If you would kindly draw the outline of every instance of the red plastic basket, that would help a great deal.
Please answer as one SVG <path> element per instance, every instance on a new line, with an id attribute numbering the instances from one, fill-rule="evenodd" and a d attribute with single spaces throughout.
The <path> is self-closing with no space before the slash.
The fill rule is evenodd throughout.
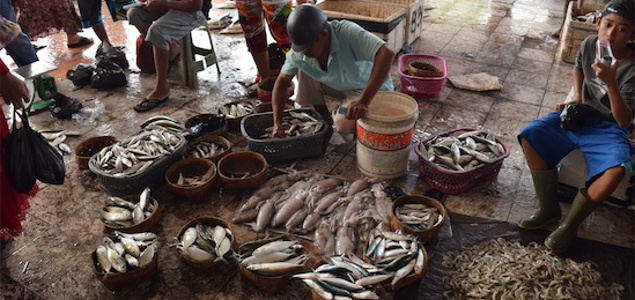
<path id="1" fill-rule="evenodd" d="M 495 141 L 501 144 L 504 150 L 504 154 L 494 160 L 492 163 L 484 164 L 472 169 L 464 171 L 455 171 L 444 168 L 431 162 L 420 152 L 419 147 L 429 141 L 436 137 L 442 137 L 447 136 L 457 131 L 463 131 L 480 130 L 473 128 L 459 128 L 434 136 L 423 141 L 415 147 L 415 151 L 419 158 L 419 172 L 422 178 L 426 183 L 442 192 L 449 194 L 457 194 L 467 191 L 492 180 L 496 178 L 502 165 L 504 159 L 508 157 L 510 153 L 509 147 L 497 138 Z"/>
<path id="2" fill-rule="evenodd" d="M 432 55 L 416 54 L 404 54 L 399 57 L 398 64 L 401 87 L 401 92 L 416 97 L 438 97 L 440 94 L 444 83 L 447 77 L 447 67 L 444 59 L 440 57 Z M 409 65 L 414 62 L 418 62 L 425 63 L 436 66 L 443 70 L 443 75 L 440 77 L 419 77 L 409 75 Z"/>

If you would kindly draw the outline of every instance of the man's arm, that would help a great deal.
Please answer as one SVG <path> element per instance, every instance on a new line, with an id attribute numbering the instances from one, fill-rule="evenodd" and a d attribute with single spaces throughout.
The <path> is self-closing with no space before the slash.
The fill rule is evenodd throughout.
<path id="1" fill-rule="evenodd" d="M 632 120 L 632 112 L 630 107 L 622 97 L 616 76 L 618 64 L 616 63 L 609 67 L 607 67 L 595 59 L 595 63 L 591 66 L 596 72 L 596 76 L 605 83 L 610 103 L 611 110 L 613 117 L 620 126 L 623 127 L 629 125 Z"/>
<path id="2" fill-rule="evenodd" d="M 366 86 L 362 92 L 359 99 L 349 105 L 346 118 L 351 120 L 355 120 L 364 116 L 368 113 L 368 107 L 378 90 L 380 89 L 386 78 L 389 74 L 395 54 L 384 45 L 382 45 L 375 56 L 373 67 L 371 71 L 370 77 Z"/>
<path id="3" fill-rule="evenodd" d="M 273 113 L 274 127 L 273 132 L 275 137 L 285 137 L 284 128 L 282 128 L 282 124 L 283 112 L 285 106 L 285 102 L 288 98 L 287 92 L 287 88 L 293 79 L 294 75 L 289 75 L 284 73 L 280 73 L 277 78 L 273 89 L 272 96 L 272 107 Z"/>

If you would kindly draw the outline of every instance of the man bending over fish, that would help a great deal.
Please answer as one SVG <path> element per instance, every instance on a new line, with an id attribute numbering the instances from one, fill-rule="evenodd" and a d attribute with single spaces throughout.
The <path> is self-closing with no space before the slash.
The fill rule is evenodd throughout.
<path id="1" fill-rule="evenodd" d="M 531 122 L 519 133 L 518 139 L 522 145 L 526 160 L 531 172 L 540 208 L 530 216 L 520 221 L 517 226 L 526 229 L 537 229 L 543 227 L 552 221 L 560 221 L 558 228 L 549 235 L 545 241 L 545 245 L 556 253 L 565 251 L 576 234 L 579 224 L 610 196 L 624 176 L 632 170 L 631 148 L 626 127 L 633 122 L 633 107 L 635 100 L 635 57 L 633 44 L 627 41 L 635 39 L 635 12 L 633 0 L 614 0 L 607 4 L 597 25 L 599 33 L 585 39 L 577 55 L 573 72 L 575 94 L 571 103 L 556 105 L 556 111 Z M 573 149 L 578 149 L 583 153 L 588 171 L 585 188 L 579 190 L 566 216 L 562 220 L 557 192 L 558 176 L 555 165 Z M 573 103 L 587 111 L 577 126 L 568 110 L 573 109 Z M 596 56 L 598 47 L 602 47 L 602 43 L 610 44 L 611 51 Z"/>
<path id="2" fill-rule="evenodd" d="M 292 42 L 292 50 L 286 54 L 286 60 L 275 83 L 272 102 L 274 119 L 274 134 L 277 138 L 286 136 L 282 123 L 284 102 L 287 88 L 294 76 L 298 76 L 297 102 L 303 106 L 313 106 L 330 126 L 334 123 L 326 105 L 325 96 L 344 99 L 344 106 L 349 106 L 346 115 L 338 114 L 334 116 L 337 130 L 344 134 L 352 134 L 357 119 L 368 114 L 369 105 L 378 90 L 393 90 L 392 81 L 388 75 L 394 58 L 394 53 L 386 47 L 384 41 L 354 23 L 345 20 L 329 22 L 323 11 L 311 4 L 303 4 L 296 7 L 288 18 L 287 29 Z"/>

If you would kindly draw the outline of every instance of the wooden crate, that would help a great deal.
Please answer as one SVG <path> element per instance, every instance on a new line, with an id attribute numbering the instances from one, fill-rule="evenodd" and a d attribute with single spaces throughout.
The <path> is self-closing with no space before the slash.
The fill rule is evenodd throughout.
<path id="1" fill-rule="evenodd" d="M 345 19 L 356 23 L 365 29 L 375 34 L 386 41 L 386 46 L 395 53 L 399 52 L 405 44 L 405 22 L 406 10 L 401 6 L 359 1 L 348 1 L 325 1 L 317 4 L 318 7 L 323 10 L 329 20 L 338 19 Z"/>
<path id="2" fill-rule="evenodd" d="M 565 21 L 561 35 L 561 40 L 559 50 L 559 54 L 562 61 L 570 63 L 574 63 L 577 52 L 580 48 L 582 41 L 587 37 L 598 33 L 596 24 L 587 23 L 576 20 L 572 9 L 577 6 L 577 2 L 572 0 L 569 4 Z M 585 4 L 583 6 L 583 10 L 582 14 L 586 14 L 590 12 L 603 9 L 603 6 L 598 4 Z"/>
<path id="3" fill-rule="evenodd" d="M 424 10 L 424 0 L 361 0 L 363 1 L 370 2 L 400 6 L 406 9 L 405 30 L 405 42 L 411 45 L 416 39 L 420 37 L 422 30 Z"/>

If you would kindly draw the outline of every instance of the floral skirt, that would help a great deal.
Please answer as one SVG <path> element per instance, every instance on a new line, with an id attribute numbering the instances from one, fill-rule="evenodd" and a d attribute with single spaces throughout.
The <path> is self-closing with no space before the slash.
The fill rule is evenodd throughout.
<path id="1" fill-rule="evenodd" d="M 69 34 L 74 34 L 82 31 L 82 27 L 81 20 L 79 16 L 72 0 L 49 1 L 35 0 L 23 0 L 18 6 L 17 11 L 19 15 L 17 20 L 21 27 L 23 32 L 28 35 L 31 40 L 35 40 L 62 31 Z"/>

